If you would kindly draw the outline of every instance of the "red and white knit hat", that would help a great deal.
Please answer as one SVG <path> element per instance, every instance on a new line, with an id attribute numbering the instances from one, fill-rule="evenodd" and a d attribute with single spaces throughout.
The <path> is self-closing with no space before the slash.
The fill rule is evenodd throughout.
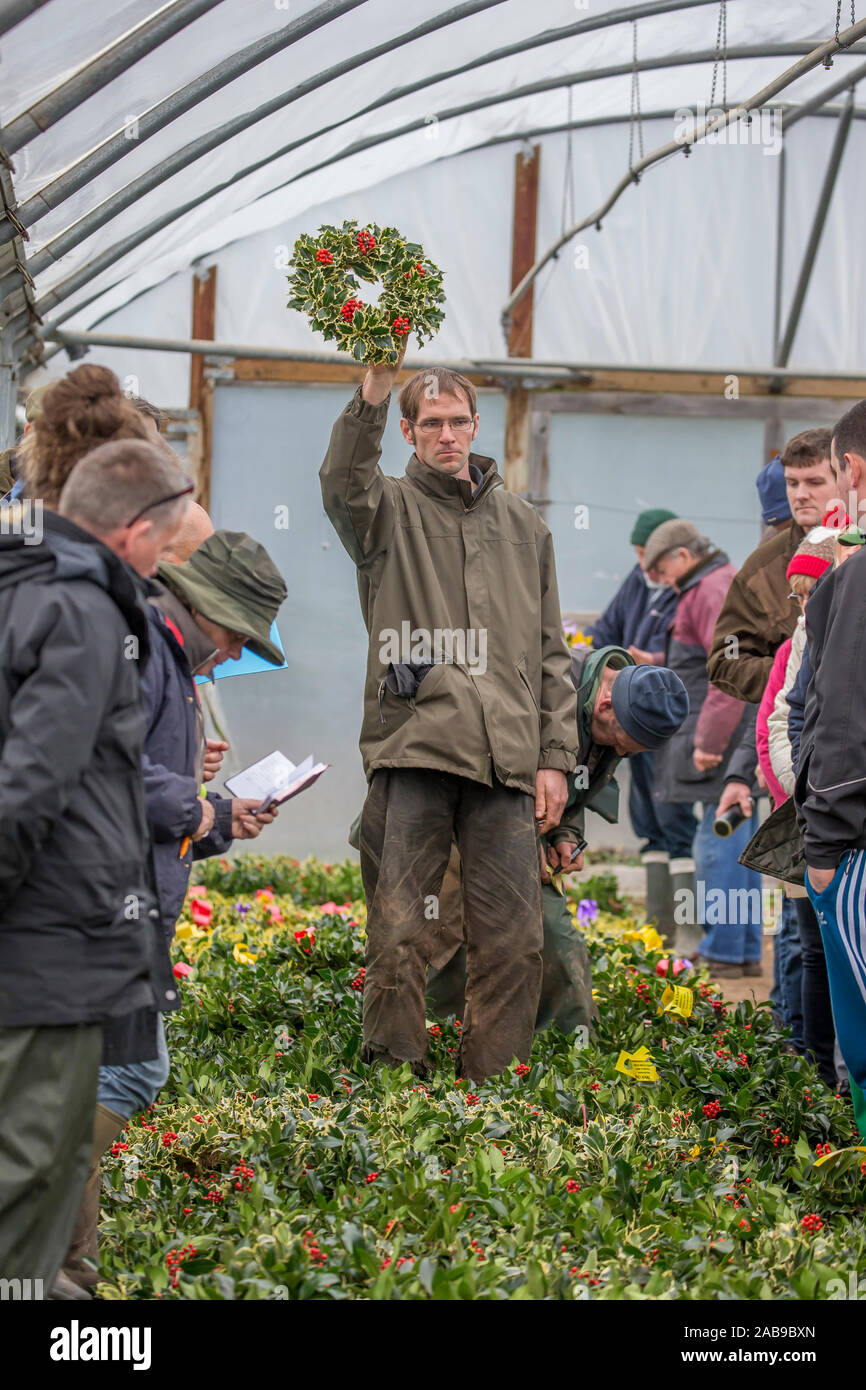
<path id="1" fill-rule="evenodd" d="M 800 544 L 788 565 L 786 573 L 788 579 L 797 574 L 818 578 L 833 564 L 835 557 L 835 549 L 840 530 L 826 526 L 816 526 L 806 536 Z"/>

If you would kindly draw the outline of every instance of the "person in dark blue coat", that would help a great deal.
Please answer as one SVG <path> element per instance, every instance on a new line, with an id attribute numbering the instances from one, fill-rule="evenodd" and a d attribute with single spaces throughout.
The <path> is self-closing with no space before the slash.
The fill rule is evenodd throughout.
<path id="1" fill-rule="evenodd" d="M 667 633 L 673 618 L 677 597 L 672 588 L 651 582 L 643 568 L 643 549 L 655 527 L 677 516 L 665 508 L 647 509 L 637 517 L 629 537 L 638 559 L 604 612 L 589 630 L 595 650 L 608 645 L 624 646 L 638 664 L 662 665 Z M 644 841 L 641 852 L 647 875 L 646 918 L 657 921 L 663 933 L 673 931 L 673 901 L 670 879 L 671 861 L 690 860 L 697 823 L 690 805 L 661 802 L 654 795 L 656 752 L 643 752 L 630 758 L 629 816 L 635 835 Z"/>

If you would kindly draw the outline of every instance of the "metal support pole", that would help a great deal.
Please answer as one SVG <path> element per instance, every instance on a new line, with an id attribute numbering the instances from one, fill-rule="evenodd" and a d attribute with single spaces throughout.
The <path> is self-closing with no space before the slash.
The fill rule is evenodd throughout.
<path id="1" fill-rule="evenodd" d="M 49 0 L 0 0 L 0 35 L 7 32 L 38 9 L 46 4 Z"/>
<path id="2" fill-rule="evenodd" d="M 8 328 L 0 332 L 0 450 L 11 448 L 15 443 L 15 410 L 17 399 L 18 367 L 14 352 L 13 331 Z"/>
<path id="3" fill-rule="evenodd" d="M 827 215 L 851 125 L 854 106 L 854 90 L 852 86 L 848 100 L 840 117 L 838 126 L 808 241 L 805 251 L 785 330 L 777 345 L 774 361 L 777 366 L 786 367 L 798 326 Z"/>
<path id="4" fill-rule="evenodd" d="M 126 33 L 52 91 L 43 96 L 25 111 L 11 119 L 4 129 L 4 147 L 8 155 L 55 124 L 77 106 L 105 87 L 139 60 L 208 11 L 216 7 L 223 0 L 176 0 L 173 4 L 164 7 Z"/>

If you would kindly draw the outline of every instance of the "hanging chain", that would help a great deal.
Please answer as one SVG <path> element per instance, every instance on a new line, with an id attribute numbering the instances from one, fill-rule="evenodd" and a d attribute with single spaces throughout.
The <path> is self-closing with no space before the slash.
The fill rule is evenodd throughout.
<path id="1" fill-rule="evenodd" d="M 835 33 L 835 38 L 838 44 L 840 33 L 842 5 L 842 0 L 837 0 L 836 10 Z M 851 0 L 851 25 L 853 26 L 856 22 L 856 5 L 855 0 Z M 831 68 L 833 64 L 833 56 L 828 54 L 823 61 L 823 67 L 827 69 Z"/>
<path id="2" fill-rule="evenodd" d="M 722 109 L 727 112 L 727 39 L 726 0 L 720 0 L 720 7 L 717 31 L 716 48 L 709 105 L 710 110 L 714 107 L 719 64 L 721 58 L 722 70 Z"/>
<path id="3" fill-rule="evenodd" d="M 629 131 L 629 170 L 634 168 L 634 135 L 636 126 L 638 138 L 639 156 L 643 160 L 644 149 L 640 102 L 638 56 L 637 22 L 633 22 L 633 51 Z"/>

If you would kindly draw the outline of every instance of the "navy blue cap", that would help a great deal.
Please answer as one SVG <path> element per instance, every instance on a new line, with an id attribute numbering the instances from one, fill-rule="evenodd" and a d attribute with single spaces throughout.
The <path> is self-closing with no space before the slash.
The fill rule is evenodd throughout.
<path id="1" fill-rule="evenodd" d="M 613 711 L 625 733 L 645 749 L 657 749 L 676 733 L 689 713 L 689 700 L 685 686 L 678 676 L 668 668 L 649 665 L 628 666 L 618 672 L 611 689 Z"/>
<path id="2" fill-rule="evenodd" d="M 781 456 L 778 454 L 760 470 L 756 483 L 762 510 L 762 520 L 767 525 L 774 525 L 791 519 L 792 515 L 788 500 L 783 467 L 781 463 Z"/>

